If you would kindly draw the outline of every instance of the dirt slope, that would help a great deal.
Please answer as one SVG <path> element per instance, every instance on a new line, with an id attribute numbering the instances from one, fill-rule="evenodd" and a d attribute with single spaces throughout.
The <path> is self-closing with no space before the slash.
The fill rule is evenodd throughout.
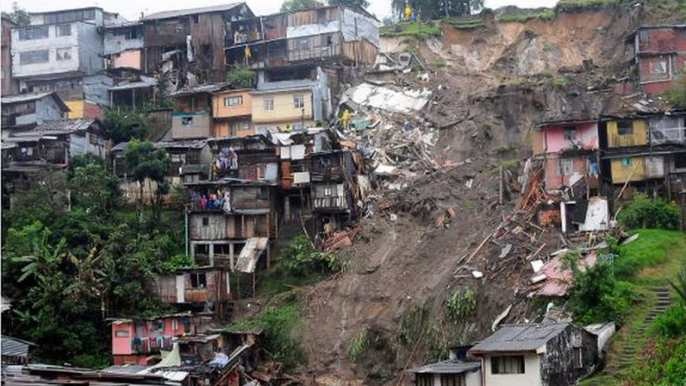
<path id="1" fill-rule="evenodd" d="M 431 69 L 429 82 L 419 82 L 415 73 L 403 77 L 403 85 L 433 89 L 434 96 L 423 117 L 438 126 L 445 126 L 436 150 L 444 160 L 471 161 L 454 169 L 424 176 L 404 191 L 382 193 L 389 208 L 361 221 L 361 231 L 354 245 L 343 253 L 350 259 L 349 269 L 335 280 L 317 285 L 310 293 L 304 340 L 310 359 L 306 372 L 321 385 L 394 384 L 404 366 L 420 364 L 430 356 L 432 339 L 425 330 L 416 335 L 417 344 L 398 344 L 399 327 L 411 307 L 424 308 L 441 329 L 445 297 L 456 287 L 471 286 L 477 293 L 477 312 L 452 332 L 450 344 L 471 342 L 488 334 L 493 321 L 509 304 L 515 304 L 506 322 L 524 321 L 529 304 L 521 290 L 530 276 L 529 263 L 518 261 L 500 274 L 492 272 L 492 259 L 500 253 L 500 247 L 489 242 L 480 257 L 469 264 L 469 269 L 459 270 L 468 254 L 513 211 L 515 197 L 504 205 L 498 205 L 498 183 L 492 171 L 505 159 L 524 158 L 529 154 L 530 129 L 540 120 L 595 116 L 624 107 L 613 92 L 613 83 L 626 75 L 630 58 L 625 55 L 624 39 L 634 27 L 636 17 L 627 11 L 605 11 L 577 14 L 561 14 L 554 21 L 499 24 L 490 19 L 487 29 L 459 30 L 444 24 L 443 36 L 416 44 L 425 65 Z M 353 363 L 348 358 L 350 343 L 365 330 L 373 339 L 364 357 Z M 453 207 L 457 214 L 448 227 L 435 227 L 435 215 Z M 397 53 L 407 47 L 400 39 L 382 39 L 382 50 Z M 559 239 L 551 230 L 546 250 L 551 251 L 561 246 Z M 468 276 L 473 268 L 487 273 L 487 278 L 478 280 Z M 465 184 L 471 179 L 475 179 L 471 188 Z"/>

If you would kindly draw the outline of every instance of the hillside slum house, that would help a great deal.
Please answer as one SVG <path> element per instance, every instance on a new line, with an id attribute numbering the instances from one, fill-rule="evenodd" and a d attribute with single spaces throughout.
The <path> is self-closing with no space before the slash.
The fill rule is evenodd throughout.
<path id="1" fill-rule="evenodd" d="M 505 385 L 550 386 L 559 386 L 574 385 L 580 380 L 592 374 L 598 367 L 598 350 L 597 337 L 584 329 L 576 326 L 570 322 L 558 323 L 524 324 L 502 326 L 499 330 L 471 348 L 470 354 L 481 359 L 482 367 L 482 376 L 484 384 L 491 386 Z"/>
<path id="2" fill-rule="evenodd" d="M 379 47 L 378 22 L 375 17 L 359 7 L 330 6 L 245 19 L 231 24 L 227 37 L 231 43 L 226 46 L 226 64 L 246 65 L 251 68 L 260 69 L 292 66 L 307 62 L 317 62 L 332 61 L 371 65 L 375 62 Z"/>
<path id="3" fill-rule="evenodd" d="M 686 63 L 686 25 L 675 25 L 642 26 L 627 37 L 627 42 L 633 52 L 639 76 L 639 82 L 643 92 L 657 95 L 665 92 L 672 88 L 674 80 L 683 69 Z"/>
<path id="4" fill-rule="evenodd" d="M 191 311 L 208 314 L 212 312 L 217 319 L 225 319 L 229 308 L 228 304 L 231 299 L 230 271 L 216 266 L 201 266 L 199 267 L 178 268 L 174 274 L 161 275 L 157 278 L 154 292 L 162 303 L 173 305 L 180 311 Z"/>
<path id="5" fill-rule="evenodd" d="M 231 33 L 227 28 L 232 23 L 255 16 L 245 3 L 231 3 L 223 5 L 174 11 L 164 11 L 143 16 L 144 66 L 146 73 L 159 73 L 171 75 L 172 83 L 180 87 L 186 84 L 185 79 L 189 76 L 194 76 L 200 84 L 208 82 L 220 82 L 224 80 L 225 68 L 224 48 Z"/>
<path id="6" fill-rule="evenodd" d="M 2 135 L 3 139 L 9 136 L 12 131 L 32 128 L 47 121 L 64 118 L 66 114 L 70 111 L 68 107 L 56 93 L 52 92 L 47 92 L 43 93 L 28 93 L 13 95 L 2 95 Z"/>
<path id="7" fill-rule="evenodd" d="M 172 117 L 172 140 L 195 139 L 207 139 L 215 132 L 212 118 L 213 108 L 213 93 L 221 91 L 229 88 L 229 84 L 225 83 L 216 83 L 184 88 L 169 95 L 175 101 L 175 105 Z"/>

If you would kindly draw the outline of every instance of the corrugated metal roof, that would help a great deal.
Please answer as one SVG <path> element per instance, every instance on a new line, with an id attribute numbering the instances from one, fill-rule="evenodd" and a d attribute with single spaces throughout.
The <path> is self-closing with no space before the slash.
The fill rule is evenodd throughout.
<path id="1" fill-rule="evenodd" d="M 12 308 L 10 299 L 3 296 L 0 296 L 0 312 L 4 312 L 11 309 Z M 2 144 L 2 148 L 5 149 L 5 143 L 3 140 Z M 12 144 L 15 146 L 16 148 L 16 144 Z"/>
<path id="2" fill-rule="evenodd" d="M 79 118 L 77 119 L 60 119 L 47 121 L 33 129 L 32 131 L 16 133 L 12 137 L 19 138 L 26 136 L 34 136 L 38 133 L 61 134 L 69 134 L 77 132 L 85 131 L 94 124 L 101 125 L 99 120 L 95 118 Z"/>
<path id="3" fill-rule="evenodd" d="M 237 3 L 232 3 L 221 5 L 205 7 L 186 9 L 180 10 L 166 11 L 154 13 L 143 17 L 143 21 L 164 19 L 203 13 L 220 12 L 232 10 L 232 9 L 245 4 L 244 2 L 235 2 Z"/>
<path id="4" fill-rule="evenodd" d="M 47 92 L 39 93 L 36 92 L 32 93 L 27 93 L 4 96 L 1 99 L 2 105 L 6 104 L 23 103 L 37 100 L 48 96 L 53 98 L 62 109 L 66 112 L 71 111 L 68 107 L 60 97 L 54 92 Z"/>
<path id="5" fill-rule="evenodd" d="M 235 269 L 240 272 L 247 273 L 254 273 L 259 258 L 267 247 L 268 243 L 268 238 L 251 238 L 248 239 L 237 260 Z"/>
<path id="6" fill-rule="evenodd" d="M 205 84 L 192 87 L 185 87 L 168 95 L 170 97 L 178 97 L 200 93 L 212 93 L 220 91 L 226 89 L 230 87 L 230 83 L 223 82 L 221 83 L 217 83 Z"/>
<path id="7" fill-rule="evenodd" d="M 569 322 L 561 323 L 529 324 L 509 325 L 505 325 L 493 334 L 470 349 L 472 353 L 505 352 L 534 351 L 543 346 L 551 339 L 564 331 L 568 326 L 573 325 Z"/>
<path id="8" fill-rule="evenodd" d="M 447 361 L 446 361 L 430 364 L 409 370 L 409 372 L 414 373 L 443 374 L 457 374 L 477 370 L 482 366 L 480 362 Z"/>
<path id="9" fill-rule="evenodd" d="M 153 87 L 157 85 L 157 79 L 151 77 L 141 76 L 140 81 L 127 81 L 120 83 L 117 85 L 109 88 L 110 91 L 116 91 L 136 89 L 143 88 L 148 88 Z"/>
<path id="10" fill-rule="evenodd" d="M 18 357 L 27 358 L 29 350 L 31 346 L 36 346 L 36 344 L 34 343 L 15 338 L 10 337 L 2 335 L 0 338 L 1 340 L 2 356 Z"/>
<path id="11" fill-rule="evenodd" d="M 126 364 L 124 365 L 113 365 L 102 370 L 108 372 L 114 373 L 137 374 L 148 369 L 151 366 L 139 365 Z"/>

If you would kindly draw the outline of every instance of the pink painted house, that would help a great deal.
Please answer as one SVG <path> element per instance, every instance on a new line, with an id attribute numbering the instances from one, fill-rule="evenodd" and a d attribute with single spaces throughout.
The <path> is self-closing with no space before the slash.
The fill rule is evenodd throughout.
<path id="1" fill-rule="evenodd" d="M 535 133 L 533 143 L 534 156 L 545 161 L 545 182 L 546 190 L 558 190 L 565 186 L 570 186 L 580 180 L 585 178 L 589 187 L 596 188 L 598 183 L 598 178 L 600 174 L 598 156 L 599 143 L 598 122 L 594 120 L 585 121 L 569 121 L 545 123 L 539 126 L 540 131 Z"/>
<path id="2" fill-rule="evenodd" d="M 196 322 L 190 314 L 179 314 L 147 319 L 118 319 L 112 322 L 112 351 L 113 363 L 117 365 L 128 364 L 149 365 L 148 357 L 155 354 L 159 354 L 161 350 L 171 350 L 173 338 L 185 335 L 193 335 L 197 333 L 197 327 Z"/>

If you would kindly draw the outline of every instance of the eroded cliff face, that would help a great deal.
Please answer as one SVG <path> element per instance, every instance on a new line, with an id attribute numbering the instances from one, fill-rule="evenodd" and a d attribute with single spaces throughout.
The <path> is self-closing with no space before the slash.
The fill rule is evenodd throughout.
<path id="1" fill-rule="evenodd" d="M 628 9 L 607 9 L 598 11 L 559 15 L 551 21 L 532 20 L 522 23 L 499 23 L 492 17 L 485 19 L 485 28 L 459 29 L 445 22 L 442 35 L 422 42 L 388 38 L 382 39 L 382 51 L 391 54 L 406 51 L 417 52 L 421 63 L 412 73 L 396 75 L 394 87 L 425 88 L 433 92 L 431 101 L 417 117 L 440 129 L 434 151 L 436 158 L 455 162 L 461 166 L 422 175 L 401 191 L 383 192 L 374 215 L 361 220 L 355 245 L 342 252 L 349 258 L 349 268 L 334 279 L 318 284 L 309 291 L 303 337 L 310 364 L 302 371 L 321 385 L 395 384 L 401 380 L 399 374 L 409 367 L 433 359 L 448 346 L 476 341 L 489 334 L 494 320 L 509 306 L 513 306 L 503 322 L 511 323 L 527 321 L 531 308 L 525 290 L 532 270 L 525 258 L 529 253 L 525 235 L 509 254 L 516 257 L 507 265 L 498 260 L 504 245 L 486 241 L 480 254 L 470 261 L 466 257 L 482 244 L 485 236 L 495 231 L 514 210 L 518 196 L 516 190 L 504 204 L 498 204 L 498 167 L 530 155 L 531 131 L 541 121 L 588 118 L 620 113 L 632 107 L 625 96 L 632 93 L 632 52 L 626 48 L 626 39 L 639 22 L 639 12 Z M 476 294 L 476 311 L 456 324 L 445 319 L 445 298 L 457 288 L 471 288 Z M 362 333 L 369 338 L 365 355 L 351 362 L 348 347 Z M 535 233 L 537 243 L 545 243 L 545 251 L 555 250 L 562 244 L 554 230 Z M 450 208 L 456 213 L 447 226 L 436 226 L 436 217 Z M 476 279 L 470 274 L 474 269 L 484 272 L 484 278 Z M 360 79 L 377 79 L 379 74 L 361 74 Z M 417 75 L 426 72 L 429 80 Z"/>

